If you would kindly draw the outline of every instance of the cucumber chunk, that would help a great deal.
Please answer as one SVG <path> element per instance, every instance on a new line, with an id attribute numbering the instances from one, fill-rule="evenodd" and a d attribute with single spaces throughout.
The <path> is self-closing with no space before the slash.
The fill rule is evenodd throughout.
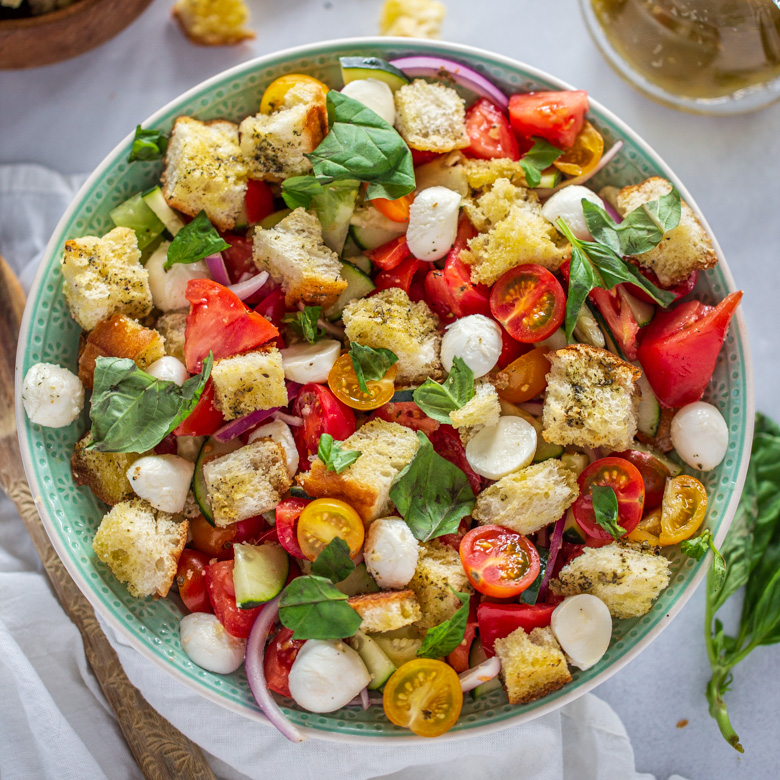
<path id="1" fill-rule="evenodd" d="M 487 656 L 484 650 L 481 640 L 478 636 L 474 640 L 471 647 L 469 657 L 469 666 L 472 668 L 487 660 Z M 473 689 L 472 696 L 476 699 L 481 698 L 501 688 L 500 678 L 496 677 L 480 685 Z"/>
<path id="2" fill-rule="evenodd" d="M 376 288 L 373 282 L 362 270 L 347 262 L 343 262 L 340 275 L 346 280 L 348 285 L 338 298 L 324 313 L 327 319 L 333 321 L 337 320 L 341 317 L 344 307 L 350 302 L 364 297 Z"/>
<path id="3" fill-rule="evenodd" d="M 383 81 L 394 91 L 409 83 L 409 78 L 400 70 L 385 60 L 375 57 L 358 57 L 341 57 L 340 61 L 342 78 L 345 85 L 355 80 L 371 78 Z"/>
<path id="4" fill-rule="evenodd" d="M 586 540 L 586 535 L 575 519 L 573 510 L 570 508 L 566 514 L 563 536 L 564 540 L 574 544 L 585 544 Z"/>
<path id="5" fill-rule="evenodd" d="M 287 208 L 272 213 L 258 223 L 259 227 L 263 229 L 269 229 L 275 226 L 291 212 L 291 209 Z"/>
<path id="6" fill-rule="evenodd" d="M 181 228 L 184 227 L 184 222 L 167 203 L 162 194 L 161 188 L 158 186 L 146 191 L 142 196 L 144 202 L 157 216 L 171 235 L 175 237 Z"/>
<path id="7" fill-rule="evenodd" d="M 130 228 L 135 231 L 139 250 L 143 250 L 159 237 L 165 229 L 164 223 L 160 220 L 152 209 L 145 202 L 139 192 L 112 210 L 109 215 L 116 226 Z"/>
<path id="8" fill-rule="evenodd" d="M 354 210 L 350 223 L 350 234 L 357 245 L 362 250 L 374 249 L 406 233 L 407 225 L 394 222 L 383 215 L 368 202 Z"/>
<path id="9" fill-rule="evenodd" d="M 240 609 L 250 609 L 271 600 L 280 593 L 286 582 L 289 572 L 289 555 L 280 545 L 268 543 L 258 546 L 245 543 L 233 544 L 234 558 L 233 578 L 236 602 Z"/>
<path id="10" fill-rule="evenodd" d="M 417 653 L 422 644 L 423 639 L 418 630 L 410 625 L 393 631 L 370 635 L 392 662 L 399 667 L 408 661 L 413 660 L 417 657 Z"/>
<path id="11" fill-rule="evenodd" d="M 661 417 L 661 407 L 644 373 L 640 377 L 637 383 L 641 393 L 641 397 L 638 409 L 638 428 L 640 432 L 650 437 L 655 437 L 659 428 Z"/>
<path id="12" fill-rule="evenodd" d="M 335 182 L 328 186 L 319 194 L 313 197 L 310 206 L 315 212 L 321 224 L 323 241 L 330 249 L 338 254 L 342 251 L 347 237 L 350 225 L 350 220 L 354 211 L 359 191 L 359 182 L 355 181 Z"/>
<path id="13" fill-rule="evenodd" d="M 542 172 L 538 188 L 552 189 L 562 180 L 562 173 L 557 169 L 553 168 Z"/>
<path id="14" fill-rule="evenodd" d="M 349 640 L 351 647 L 357 651 L 371 676 L 371 680 L 367 686 L 369 690 L 376 690 L 382 686 L 396 670 L 396 666 L 375 641 L 361 631 L 357 631 Z"/>
<path id="15" fill-rule="evenodd" d="M 358 564 L 347 578 L 340 582 L 335 584 L 336 589 L 349 597 L 362 594 L 375 593 L 380 590 L 378 586 L 368 573 L 365 563 Z"/>
<path id="16" fill-rule="evenodd" d="M 210 460 L 238 449 L 242 446 L 242 442 L 237 438 L 229 442 L 223 443 L 209 436 L 204 443 L 198 455 L 193 476 L 192 488 L 195 499 L 205 519 L 213 526 L 214 524 L 213 515 L 207 493 L 206 485 L 203 473 L 203 466 Z"/>

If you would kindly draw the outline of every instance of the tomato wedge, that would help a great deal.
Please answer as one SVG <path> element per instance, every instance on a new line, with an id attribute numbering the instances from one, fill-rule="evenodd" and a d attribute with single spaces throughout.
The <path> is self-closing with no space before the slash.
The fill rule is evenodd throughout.
<path id="1" fill-rule="evenodd" d="M 485 98 L 481 98 L 466 112 L 466 131 L 471 143 L 466 151 L 468 155 L 482 159 L 507 158 L 517 161 L 520 157 L 519 145 L 506 117 L 498 107 Z"/>
<path id="2" fill-rule="evenodd" d="M 367 251 L 364 253 L 378 269 L 390 271 L 398 267 L 410 254 L 405 235 L 391 240 L 375 249 Z"/>
<path id="3" fill-rule="evenodd" d="M 213 380 L 209 377 L 202 394 L 195 407 L 192 411 L 172 433 L 176 436 L 207 436 L 212 434 L 225 423 L 224 416 L 214 403 L 215 393 Z"/>
<path id="4" fill-rule="evenodd" d="M 293 414 L 303 419 L 303 425 L 295 427 L 293 433 L 300 457 L 302 470 L 309 470 L 309 456 L 316 454 L 320 438 L 326 432 L 338 441 L 342 441 L 352 435 L 356 430 L 356 418 L 353 410 L 338 400 L 328 388 L 316 383 L 307 383 L 300 390 L 293 404 Z"/>
<path id="5" fill-rule="evenodd" d="M 470 668 L 469 657 L 470 649 L 476 634 L 477 622 L 477 610 L 479 603 L 479 598 L 476 594 L 471 597 L 469 604 L 469 612 L 463 640 L 447 657 L 447 662 L 454 670 L 460 674 L 466 671 Z"/>
<path id="6" fill-rule="evenodd" d="M 591 172 L 598 164 L 603 156 L 604 146 L 604 138 L 589 121 L 585 121 L 583 128 L 577 136 L 573 145 L 567 152 L 554 161 L 553 165 L 566 175 L 574 177 L 584 175 Z"/>
<path id="7" fill-rule="evenodd" d="M 409 294 L 414 277 L 418 270 L 424 266 L 424 262 L 410 256 L 398 265 L 390 270 L 383 270 L 375 277 L 374 282 L 377 291 L 394 287 L 399 287 Z"/>
<path id="8" fill-rule="evenodd" d="M 202 552 L 188 548 L 182 551 L 178 564 L 176 579 L 179 594 L 186 608 L 191 612 L 202 612 L 211 613 L 213 610 L 206 587 L 205 574 L 206 569 L 209 564 L 209 556 Z"/>
<path id="9" fill-rule="evenodd" d="M 626 359 L 630 361 L 637 360 L 637 336 L 639 332 L 639 326 L 636 321 L 634 313 L 621 293 L 618 286 L 612 290 L 606 290 L 602 288 L 594 288 L 589 295 L 594 302 L 605 319 L 617 343 L 618 348 L 622 351 Z"/>
<path id="10" fill-rule="evenodd" d="M 394 422 L 416 431 L 421 431 L 430 437 L 440 426 L 439 422 L 429 417 L 413 401 L 388 402 L 373 412 L 369 420 L 380 419 L 390 422 Z"/>
<path id="11" fill-rule="evenodd" d="M 264 662 L 264 670 L 267 688 L 278 694 L 289 698 L 291 696 L 289 688 L 289 678 L 290 670 L 297 656 L 298 652 L 306 640 L 293 640 L 294 631 L 283 626 L 268 644 L 265 651 Z"/>
<path id="12" fill-rule="evenodd" d="M 568 149 L 572 147 L 585 122 L 585 115 L 589 107 L 587 92 L 579 91 L 555 91 L 526 93 L 511 96 L 509 102 L 509 114 L 511 125 L 517 134 L 526 138 L 534 136 L 540 137 L 561 148 Z"/>
<path id="13" fill-rule="evenodd" d="M 260 222 L 274 211 L 273 195 L 270 186 L 264 181 L 249 179 L 247 182 L 247 188 L 245 196 L 245 206 L 248 222 L 252 225 L 256 224 Z"/>
<path id="14" fill-rule="evenodd" d="M 248 609 L 240 609 L 236 603 L 233 576 L 234 561 L 229 560 L 212 563 L 206 568 L 206 584 L 210 600 L 216 616 L 227 632 L 238 638 L 248 638 L 254 623 L 264 605 Z"/>
<path id="15" fill-rule="evenodd" d="M 504 638 L 519 628 L 529 633 L 534 629 L 549 626 L 551 622 L 551 617 L 556 605 L 552 604 L 539 604 L 535 605 L 519 604 L 497 604 L 484 602 L 479 605 L 477 612 L 478 625 L 480 636 L 485 653 L 489 657 L 495 655 L 494 643 L 496 639 Z"/>

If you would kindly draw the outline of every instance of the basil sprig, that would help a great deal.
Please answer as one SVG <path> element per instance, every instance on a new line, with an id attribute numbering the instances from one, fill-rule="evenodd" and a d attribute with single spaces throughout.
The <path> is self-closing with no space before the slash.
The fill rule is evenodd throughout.
<path id="1" fill-rule="evenodd" d="M 293 631 L 295 639 L 340 639 L 351 636 L 357 631 L 362 622 L 362 618 L 347 602 L 347 596 L 339 591 L 327 577 L 314 575 L 296 577 L 286 587 L 282 593 L 279 604 L 279 618 L 282 624 Z"/>
<path id="2" fill-rule="evenodd" d="M 429 629 L 417 653 L 418 657 L 437 659 L 450 654 L 463 642 L 468 620 L 470 594 L 462 593 L 450 588 L 461 602 L 461 606 L 451 618 Z"/>
<path id="3" fill-rule="evenodd" d="M 197 216 L 189 223 L 179 230 L 169 246 L 166 261 L 164 265 L 165 270 L 169 270 L 175 263 L 189 264 L 194 263 L 210 255 L 230 248 L 230 244 L 223 239 L 208 219 L 205 210 L 201 210 Z"/>
<path id="4" fill-rule="evenodd" d="M 711 550 L 714 556 L 712 565 L 713 583 L 713 588 L 721 588 L 726 575 L 726 565 L 723 557 L 717 548 L 714 543 L 714 539 L 710 530 L 706 529 L 703 533 L 696 537 L 682 541 L 680 545 L 681 551 L 689 557 L 699 561 L 707 552 Z"/>
<path id="5" fill-rule="evenodd" d="M 534 138 L 534 145 L 523 157 L 520 161 L 520 165 L 524 172 L 527 185 L 531 188 L 535 188 L 540 184 L 543 170 L 547 168 L 564 153 L 564 150 L 558 148 L 543 138 Z"/>
<path id="6" fill-rule="evenodd" d="M 323 192 L 324 188 L 318 179 L 312 175 L 304 175 L 291 177 L 283 181 L 281 187 L 281 193 L 286 205 L 291 209 L 295 209 L 300 207 L 308 208 L 313 198 Z"/>
<path id="7" fill-rule="evenodd" d="M 360 389 L 364 392 L 368 392 L 367 381 L 378 381 L 382 379 L 393 364 L 398 361 L 398 357 L 391 350 L 384 348 L 373 348 L 352 342 L 350 346 L 349 354 L 357 377 Z"/>
<path id="8" fill-rule="evenodd" d="M 158 130 L 141 128 L 141 125 L 137 125 L 129 157 L 127 162 L 156 160 L 161 158 L 165 155 L 168 144 L 168 139 L 166 135 Z"/>
<path id="9" fill-rule="evenodd" d="M 297 312 L 284 315 L 283 322 L 296 333 L 308 342 L 313 344 L 322 339 L 326 334 L 325 330 L 318 326 L 318 322 L 322 313 L 322 306 L 305 306 L 304 310 Z"/>
<path id="10" fill-rule="evenodd" d="M 390 497 L 417 539 L 424 542 L 440 536 L 456 532 L 461 519 L 472 512 L 475 502 L 475 496 L 463 471 L 435 452 L 427 436 L 418 430 L 419 448 L 414 458 L 396 477 L 390 490 Z"/>
<path id="11" fill-rule="evenodd" d="M 200 375 L 191 377 L 180 387 L 175 382 L 158 379 L 139 369 L 133 361 L 127 358 L 99 357 L 96 362 L 90 412 L 92 423 L 92 442 L 86 449 L 102 452 L 145 452 L 155 447 L 191 413 L 200 398 L 211 371 L 214 356 L 210 353 L 204 360 Z"/>
<path id="12" fill-rule="evenodd" d="M 601 528 L 611 534 L 613 538 L 618 539 L 626 533 L 626 529 L 618 525 L 619 510 L 617 497 L 612 487 L 595 485 L 591 489 L 592 503 L 596 522 Z"/>
<path id="13" fill-rule="evenodd" d="M 350 556 L 350 549 L 345 540 L 340 537 L 334 537 L 319 554 L 312 565 L 311 571 L 313 575 L 326 578 L 335 583 L 343 581 L 354 571 L 355 565 Z"/>
<path id="14" fill-rule="evenodd" d="M 452 369 L 447 379 L 441 384 L 429 378 L 412 393 L 414 401 L 426 415 L 439 422 L 447 424 L 451 422 L 449 413 L 462 408 L 466 403 L 474 397 L 475 392 L 473 372 L 463 359 L 456 356 L 453 361 Z"/>
<path id="15" fill-rule="evenodd" d="M 318 448 L 317 456 L 325 465 L 327 470 L 334 471 L 338 474 L 340 474 L 361 456 L 361 451 L 343 450 L 340 442 L 334 440 L 330 434 L 323 433 L 320 438 Z"/>

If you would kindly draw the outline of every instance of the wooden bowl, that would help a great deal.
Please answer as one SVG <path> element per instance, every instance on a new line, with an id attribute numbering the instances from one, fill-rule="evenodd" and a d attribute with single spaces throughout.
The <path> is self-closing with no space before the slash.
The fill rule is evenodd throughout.
<path id="1" fill-rule="evenodd" d="M 142 13 L 153 0 L 78 0 L 74 4 L 53 12 L 34 17 L 0 20 L 0 69 L 17 69 L 37 67 L 63 61 L 99 46 L 119 33 Z"/>

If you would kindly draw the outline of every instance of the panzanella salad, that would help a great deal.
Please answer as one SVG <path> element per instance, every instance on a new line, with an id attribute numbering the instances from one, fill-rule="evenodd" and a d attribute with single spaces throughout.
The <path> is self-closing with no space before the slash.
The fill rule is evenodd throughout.
<path id="1" fill-rule="evenodd" d="M 600 661 L 610 645 L 613 621 L 644 615 L 670 580 L 669 548 L 700 554 L 713 538 L 703 527 L 707 492 L 680 464 L 704 471 L 717 467 L 728 447 L 727 425 L 715 407 L 701 401 L 741 293 L 730 294 L 714 308 L 695 299 L 696 274 L 718 262 L 707 233 L 671 183 L 660 178 L 596 192 L 586 184 L 617 152 L 588 119 L 588 97 L 582 90 L 505 95 L 476 72 L 447 60 L 418 56 L 389 63 L 375 58 L 341 58 L 342 83 L 327 85 L 305 74 L 284 75 L 258 96 L 258 113 L 239 122 L 181 115 L 169 134 L 138 127 L 130 160 L 163 160 L 159 185 L 114 208 L 110 233 L 66 241 L 61 267 L 69 310 L 84 331 L 76 376 L 63 367 L 38 363 L 25 377 L 24 404 L 33 423 L 60 427 L 76 420 L 89 390 L 91 427 L 77 443 L 72 459 L 73 478 L 110 506 L 94 536 L 94 552 L 137 598 L 166 596 L 174 585 L 188 613 L 181 621 L 181 646 L 192 662 L 215 673 L 230 674 L 243 664 L 258 704 L 288 738 L 303 738 L 279 710 L 278 696 L 318 714 L 349 706 L 381 706 L 391 722 L 423 736 L 438 736 L 457 724 L 465 694 L 480 698 L 503 686 L 511 705 L 548 696 Z"/>

